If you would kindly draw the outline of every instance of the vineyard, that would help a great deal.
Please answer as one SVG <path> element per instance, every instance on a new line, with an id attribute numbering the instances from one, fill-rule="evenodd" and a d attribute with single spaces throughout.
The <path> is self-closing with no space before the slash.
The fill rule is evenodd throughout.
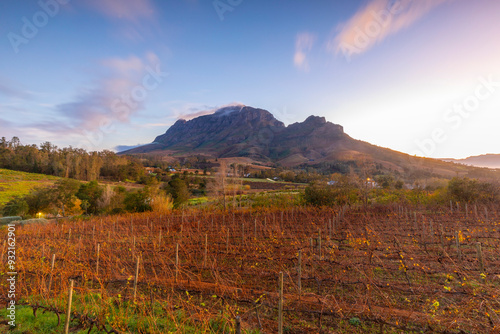
<path id="1" fill-rule="evenodd" d="M 194 210 L 161 215 L 152 213 L 82 219 L 41 225 L 16 226 L 17 262 L 17 289 L 21 296 L 18 303 L 28 308 L 36 317 L 51 313 L 57 320 L 57 331 L 62 332 L 68 304 L 68 292 L 73 284 L 70 332 L 115 333 L 239 333 L 476 333 L 492 333 L 500 330 L 500 227 L 498 214 L 494 208 L 460 206 L 432 208 L 386 206 L 325 208 L 297 207 L 284 210 L 253 210 L 229 212 Z M 7 229 L 1 229 L 2 240 L 6 239 Z M 3 242 L 2 263 L 7 263 Z"/>

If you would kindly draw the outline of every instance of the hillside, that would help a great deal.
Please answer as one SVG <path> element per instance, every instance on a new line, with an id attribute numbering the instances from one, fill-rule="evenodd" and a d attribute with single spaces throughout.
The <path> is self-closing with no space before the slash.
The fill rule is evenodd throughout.
<path id="1" fill-rule="evenodd" d="M 428 174 L 451 177 L 478 171 L 466 166 L 438 160 L 413 157 L 406 154 L 354 139 L 345 133 L 342 126 L 327 121 L 324 117 L 310 116 L 303 122 L 286 126 L 266 110 L 241 105 L 219 109 L 215 113 L 198 117 L 188 121 L 180 119 L 162 135 L 157 136 L 153 143 L 119 153 L 126 154 L 154 153 L 172 157 L 179 157 L 193 155 L 202 155 L 215 158 L 245 157 L 257 162 L 267 164 L 277 164 L 287 167 L 292 167 L 339 162 L 369 162 L 377 164 L 388 170 L 406 173 L 424 172 Z"/>
<path id="2" fill-rule="evenodd" d="M 474 156 L 462 159 L 442 159 L 440 160 L 461 164 L 478 167 L 488 168 L 495 169 L 500 169 L 500 154 L 486 154 L 484 155 Z"/>
<path id="3" fill-rule="evenodd" d="M 27 194 L 34 189 L 40 187 L 49 187 L 61 178 L 40 174 L 20 172 L 4 169 L 0 169 L 0 206 L 17 196 L 22 196 Z"/>

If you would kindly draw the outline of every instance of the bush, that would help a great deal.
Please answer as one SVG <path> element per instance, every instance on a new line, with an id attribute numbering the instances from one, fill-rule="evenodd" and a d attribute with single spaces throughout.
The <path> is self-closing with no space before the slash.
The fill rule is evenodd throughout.
<path id="1" fill-rule="evenodd" d="M 466 202 L 470 203 L 473 202 L 488 203 L 497 201 L 499 198 L 499 189 L 498 185 L 486 182 L 480 182 L 479 180 L 466 178 L 453 178 L 448 185 L 448 194 L 451 200 L 459 202 Z"/>
<path id="2" fill-rule="evenodd" d="M 304 198 L 307 203 L 317 206 L 327 206 L 351 204 L 358 202 L 360 197 L 360 191 L 353 185 L 348 182 L 339 182 L 334 185 L 328 185 L 324 183 L 315 182 L 307 186 L 305 190 Z"/>
<path id="3" fill-rule="evenodd" d="M 27 202 L 23 198 L 17 197 L 13 199 L 6 203 L 2 209 L 2 215 L 5 216 L 24 216 L 28 213 L 29 207 Z"/>

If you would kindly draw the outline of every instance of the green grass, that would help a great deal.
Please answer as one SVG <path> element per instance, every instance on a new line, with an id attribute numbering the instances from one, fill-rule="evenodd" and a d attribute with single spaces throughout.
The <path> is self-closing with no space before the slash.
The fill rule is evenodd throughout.
<path id="1" fill-rule="evenodd" d="M 233 326 L 231 320 L 221 315 L 213 317 L 208 324 L 204 325 L 192 319 L 181 309 L 164 312 L 170 306 L 156 302 L 152 305 L 142 305 L 127 301 L 123 301 L 119 298 L 110 298 L 104 301 L 101 295 L 96 293 L 89 294 L 73 297 L 72 312 L 88 316 L 93 319 L 98 319 L 106 326 L 107 330 L 111 330 L 112 326 L 125 332 L 134 333 L 221 333 L 233 333 Z M 35 318 L 32 307 L 23 305 L 16 307 L 16 327 L 10 327 L 7 322 L 11 320 L 6 317 L 9 312 L 3 307 L 0 312 L 0 333 L 24 334 L 33 333 L 46 334 L 59 333 L 63 332 L 64 324 L 66 318 L 65 314 L 60 314 L 60 322 L 58 326 L 58 319 L 54 312 L 49 311 L 45 312 L 41 309 L 38 310 Z M 41 304 L 55 307 L 63 311 L 66 306 L 66 298 L 54 298 L 50 300 L 44 300 Z M 84 334 L 89 332 L 89 327 L 85 328 L 77 321 L 73 320 L 70 324 L 70 333 Z M 242 331 L 248 334 L 257 334 L 261 332 L 253 330 L 254 331 Z M 103 333 L 94 327 L 90 333 Z M 32 297 L 30 299 L 37 299 Z"/>
<path id="2" fill-rule="evenodd" d="M 189 205 L 199 205 L 204 204 L 209 202 L 211 200 L 207 197 L 206 196 L 202 197 L 198 197 L 189 199 L 188 202 Z"/>
<path id="3" fill-rule="evenodd" d="M 22 196 L 27 194 L 34 189 L 38 187 L 47 187 L 55 183 L 55 182 L 61 178 L 41 174 L 20 172 L 4 169 L 0 169 L 0 206 L 17 196 Z"/>

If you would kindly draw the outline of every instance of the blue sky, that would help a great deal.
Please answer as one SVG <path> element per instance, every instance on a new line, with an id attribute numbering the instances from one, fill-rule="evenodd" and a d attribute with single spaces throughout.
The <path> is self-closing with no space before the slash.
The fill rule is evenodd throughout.
<path id="1" fill-rule="evenodd" d="M 500 85 L 499 2 L 491 0 L 393 0 L 339 1 L 179 0 L 175 1 L 123 0 L 3 0 L 0 4 L 0 136 L 18 136 L 24 144 L 38 144 L 48 140 L 61 147 L 70 145 L 91 150 L 112 149 L 119 145 L 132 145 L 150 142 L 179 118 L 190 118 L 228 104 L 240 103 L 269 110 L 287 124 L 302 121 L 311 114 L 324 116 L 331 122 L 343 125 L 346 132 L 352 137 L 411 154 L 434 157 L 461 157 L 489 153 L 499 153 Z"/>

